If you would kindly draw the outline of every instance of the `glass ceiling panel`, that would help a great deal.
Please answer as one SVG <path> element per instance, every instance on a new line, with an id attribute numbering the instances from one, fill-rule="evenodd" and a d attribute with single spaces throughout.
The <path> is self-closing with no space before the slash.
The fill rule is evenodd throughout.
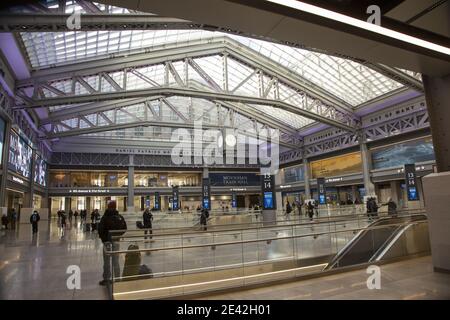
<path id="1" fill-rule="evenodd" d="M 358 105 L 401 87 L 401 84 L 367 67 L 352 61 L 324 54 L 244 37 L 200 30 L 159 30 L 155 31 L 133 30 L 118 31 L 63 32 L 55 33 L 21 33 L 22 38 L 32 67 L 36 69 L 47 68 L 55 65 L 90 59 L 107 54 L 145 48 L 169 43 L 175 45 L 195 40 L 227 36 L 243 44 L 293 71 L 353 106 Z M 221 61 L 219 57 L 195 59 L 201 62 L 201 66 L 216 79 L 218 84 L 222 85 Z M 230 73 L 238 77 L 229 80 L 231 89 L 247 76 L 250 70 L 229 58 L 229 65 Z M 256 84 L 254 79 L 250 79 L 247 83 L 240 88 L 241 94 L 253 92 Z M 161 69 L 153 76 L 160 80 L 164 78 L 164 73 Z M 406 72 L 417 78 L 421 76 L 416 73 Z M 199 77 L 198 81 L 205 82 Z M 136 82 L 137 89 L 140 85 Z M 194 71 L 190 68 L 189 72 Z"/>

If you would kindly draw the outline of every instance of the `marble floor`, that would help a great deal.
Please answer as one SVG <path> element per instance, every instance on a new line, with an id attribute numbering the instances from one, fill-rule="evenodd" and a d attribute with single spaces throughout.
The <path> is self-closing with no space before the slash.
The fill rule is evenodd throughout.
<path id="1" fill-rule="evenodd" d="M 57 220 L 51 222 L 41 221 L 38 235 L 32 237 L 30 224 L 20 224 L 16 230 L 0 230 L 0 299 L 108 299 L 107 289 L 98 285 L 102 275 L 102 253 L 103 247 L 96 232 L 83 232 L 79 221 L 75 222 L 64 231 L 58 227 Z M 331 248 L 332 240 L 324 236 L 304 238 L 308 241 L 293 242 L 283 239 L 252 244 L 245 248 L 227 247 L 196 248 L 187 250 L 182 253 L 178 250 L 155 252 L 149 255 L 142 254 L 142 262 L 148 265 L 155 274 L 162 272 L 175 271 L 182 269 L 209 267 L 231 263 L 237 263 L 270 259 L 297 257 L 308 257 L 319 254 L 330 254 L 346 243 L 353 233 L 344 233 L 345 238 L 337 239 Z M 241 236 L 236 239 L 234 233 L 217 237 L 207 232 L 196 238 L 191 238 L 193 244 L 209 244 L 214 242 L 239 240 Z M 67 289 L 67 279 L 71 276 L 67 272 L 67 268 L 72 265 L 79 266 L 81 273 L 81 290 Z M 244 239 L 255 237 L 269 237 L 289 235 L 289 228 L 282 227 L 275 232 L 270 229 L 267 234 L 247 234 Z M 162 239 L 162 245 L 157 242 L 144 245 L 140 248 L 179 245 L 179 239 Z M 273 295 L 269 297 L 252 292 L 249 297 L 254 298 L 283 299 L 290 290 L 279 289 L 280 296 Z M 429 262 L 420 260 L 418 266 L 422 267 L 416 280 L 427 273 L 431 267 Z M 346 298 L 345 291 L 338 288 L 323 289 L 327 291 L 343 294 L 342 298 Z M 439 275 L 432 274 L 422 279 L 436 282 Z M 316 280 L 309 286 L 321 288 L 323 281 Z M 296 230 L 295 234 L 312 232 L 310 228 Z M 328 227 L 324 226 L 314 231 L 326 231 Z M 120 258 L 121 269 L 123 268 L 124 256 Z M 302 292 L 297 295 L 290 298 L 301 298 Z M 449 282 L 449 277 L 441 280 Z M 245 299 L 244 295 L 235 299 Z M 441 290 L 449 287 L 447 283 Z M 189 240 L 183 239 L 184 244 Z M 401 283 L 396 285 L 402 287 Z"/>
<path id="2" fill-rule="evenodd" d="M 409 260 L 388 264 L 381 266 L 381 278 L 380 289 L 368 290 L 366 282 L 369 275 L 364 269 L 301 281 L 294 281 L 286 284 L 272 285 L 253 289 L 236 291 L 223 294 L 210 294 L 200 299 L 240 300 L 279 299 L 294 300 L 298 299 L 319 300 L 323 299 L 342 300 L 367 300 L 371 299 L 382 300 L 422 300 L 427 299 L 450 300 L 450 274 L 434 272 L 430 256 L 426 256 Z"/>

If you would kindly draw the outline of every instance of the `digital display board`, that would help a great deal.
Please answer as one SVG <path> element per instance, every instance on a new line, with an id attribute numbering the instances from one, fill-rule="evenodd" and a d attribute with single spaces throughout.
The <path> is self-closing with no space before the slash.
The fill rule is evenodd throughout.
<path id="1" fill-rule="evenodd" d="M 31 172 L 32 148 L 27 144 L 23 138 L 19 137 L 19 135 L 12 131 L 11 133 L 9 153 L 8 166 L 9 169 L 27 178 L 30 178 Z"/>
<path id="2" fill-rule="evenodd" d="M 275 180 L 274 175 L 267 174 L 263 174 L 261 179 L 262 185 L 263 207 L 264 210 L 275 210 L 276 208 L 275 193 Z"/>
<path id="3" fill-rule="evenodd" d="M 178 186 L 174 186 L 172 192 L 173 192 L 172 201 L 172 210 L 175 211 L 179 210 L 179 188 Z"/>
<path id="4" fill-rule="evenodd" d="M 205 209 L 210 210 L 211 208 L 210 189 L 210 182 L 209 178 L 203 178 L 202 191 L 202 207 Z"/>
<path id="5" fill-rule="evenodd" d="M 232 203 L 232 208 L 237 208 L 237 196 L 236 192 L 232 192 L 232 198 L 231 205 Z"/>
<path id="6" fill-rule="evenodd" d="M 159 192 L 155 192 L 155 204 L 154 206 L 156 210 L 160 210 L 161 209 L 160 205 L 161 201 Z"/>
<path id="7" fill-rule="evenodd" d="M 34 182 L 40 185 L 45 187 L 46 185 L 47 168 L 47 164 L 42 158 L 42 157 L 36 154 L 35 156 L 34 163 Z"/>
<path id="8" fill-rule="evenodd" d="M 319 199 L 319 204 L 326 204 L 326 195 L 325 182 L 325 178 L 317 178 L 318 192 Z"/>
<path id="9" fill-rule="evenodd" d="M 371 150 L 372 163 L 373 169 L 378 169 L 396 167 L 400 167 L 406 164 L 435 160 L 434 148 L 431 138 L 424 138 L 400 143 Z"/>
<path id="10" fill-rule="evenodd" d="M 3 119 L 1 117 L 0 120 L 0 164 L 2 164 L 2 160 L 3 150 L 5 134 L 5 123 Z"/>
<path id="11" fill-rule="evenodd" d="M 258 186 L 260 183 L 260 177 L 255 173 L 209 173 L 210 185 L 215 186 Z"/>
<path id="12" fill-rule="evenodd" d="M 419 200 L 419 196 L 417 188 L 416 179 L 415 164 L 405 164 L 404 168 L 405 176 L 406 187 L 408 199 L 410 201 L 417 201 Z"/>
<path id="13" fill-rule="evenodd" d="M 340 176 L 348 174 L 361 173 L 362 171 L 362 161 L 360 152 L 357 152 L 324 159 L 310 162 L 311 176 L 312 178 Z"/>

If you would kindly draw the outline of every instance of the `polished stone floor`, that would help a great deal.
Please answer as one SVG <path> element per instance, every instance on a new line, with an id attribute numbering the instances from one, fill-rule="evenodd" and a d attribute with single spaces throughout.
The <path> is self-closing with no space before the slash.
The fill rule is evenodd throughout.
<path id="1" fill-rule="evenodd" d="M 222 294 L 211 294 L 201 299 L 243 300 L 278 299 L 294 300 L 299 299 L 311 299 L 366 300 L 370 299 L 385 300 L 399 300 L 450 299 L 450 274 L 434 272 L 430 256 L 381 265 L 381 278 L 380 289 L 369 290 L 366 283 L 368 276 L 365 269 L 301 281 L 296 281 L 285 284 L 273 285 L 254 289 L 244 290 Z"/>
<path id="2" fill-rule="evenodd" d="M 98 286 L 102 273 L 102 253 L 103 247 L 96 232 L 83 232 L 80 222 L 74 220 L 72 225 L 69 224 L 67 230 L 62 230 L 55 221 L 50 222 L 41 221 L 38 236 L 32 236 L 30 224 L 20 224 L 16 230 L 0 231 L 0 299 L 108 299 L 106 288 Z M 216 246 L 189 249 L 160 251 L 142 255 L 142 262 L 148 265 L 156 275 L 183 269 L 206 268 L 218 266 L 267 260 L 303 258 L 334 253 L 340 248 L 353 236 L 353 232 L 342 232 L 338 237 L 322 236 L 315 237 L 309 236 L 297 241 L 282 239 L 268 242 L 262 241 L 239 247 L 233 246 Z M 131 241 L 145 248 L 160 248 L 192 244 L 209 245 L 220 242 L 278 237 L 336 230 L 360 226 L 367 222 L 357 221 L 358 222 L 318 225 L 312 228 L 299 226 L 295 229 L 283 226 L 264 231 L 242 233 L 234 231 L 222 234 L 210 232 L 178 238 L 169 236 L 160 238 L 155 237 L 152 243 L 143 243 L 141 238 Z M 67 269 L 71 264 L 81 268 L 81 290 L 68 290 L 66 282 L 69 276 Z M 126 256 L 122 255 L 120 260 L 121 270 Z M 129 242 L 123 244 L 121 249 L 125 249 Z"/>

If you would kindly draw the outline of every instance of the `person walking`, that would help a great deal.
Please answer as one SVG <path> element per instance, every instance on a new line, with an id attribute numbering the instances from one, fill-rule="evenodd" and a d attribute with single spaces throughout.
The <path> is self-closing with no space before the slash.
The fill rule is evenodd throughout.
<path id="1" fill-rule="evenodd" d="M 61 229 L 63 229 L 63 231 L 66 227 L 66 223 L 67 217 L 65 211 L 61 211 Z"/>
<path id="2" fill-rule="evenodd" d="M 71 210 L 70 209 L 68 214 L 69 218 L 69 223 L 72 223 L 73 215 L 73 211 Z"/>
<path id="3" fill-rule="evenodd" d="M 126 222 L 123 216 L 119 214 L 116 208 L 116 201 L 110 201 L 107 208 L 98 225 L 98 232 L 101 240 L 104 246 L 103 255 L 104 262 L 103 267 L 103 280 L 98 283 L 103 286 L 111 282 L 112 273 L 111 270 L 111 261 L 112 263 L 114 277 L 120 277 L 120 273 L 119 256 L 108 254 L 108 252 L 120 250 L 119 243 L 113 241 L 110 231 L 115 230 L 120 230 L 120 232 L 116 232 L 115 235 L 121 235 L 126 232 L 127 228 Z"/>
<path id="4" fill-rule="evenodd" d="M 311 221 L 313 220 L 314 212 L 314 206 L 311 200 L 310 202 L 309 200 L 307 208 L 308 215 Z"/>
<path id="5" fill-rule="evenodd" d="M 152 235 L 152 227 L 153 215 L 148 207 L 147 207 L 144 212 L 143 215 L 143 225 L 145 229 L 149 229 L 144 231 L 146 236 L 148 232 L 151 235 Z M 152 239 L 152 238 L 150 235 L 150 239 Z M 147 239 L 147 236 L 144 238 Z"/>
<path id="6" fill-rule="evenodd" d="M 38 222 L 40 221 L 40 217 L 39 213 L 35 210 L 31 216 L 30 217 L 30 222 L 32 225 L 32 233 L 34 234 L 38 233 Z"/>

